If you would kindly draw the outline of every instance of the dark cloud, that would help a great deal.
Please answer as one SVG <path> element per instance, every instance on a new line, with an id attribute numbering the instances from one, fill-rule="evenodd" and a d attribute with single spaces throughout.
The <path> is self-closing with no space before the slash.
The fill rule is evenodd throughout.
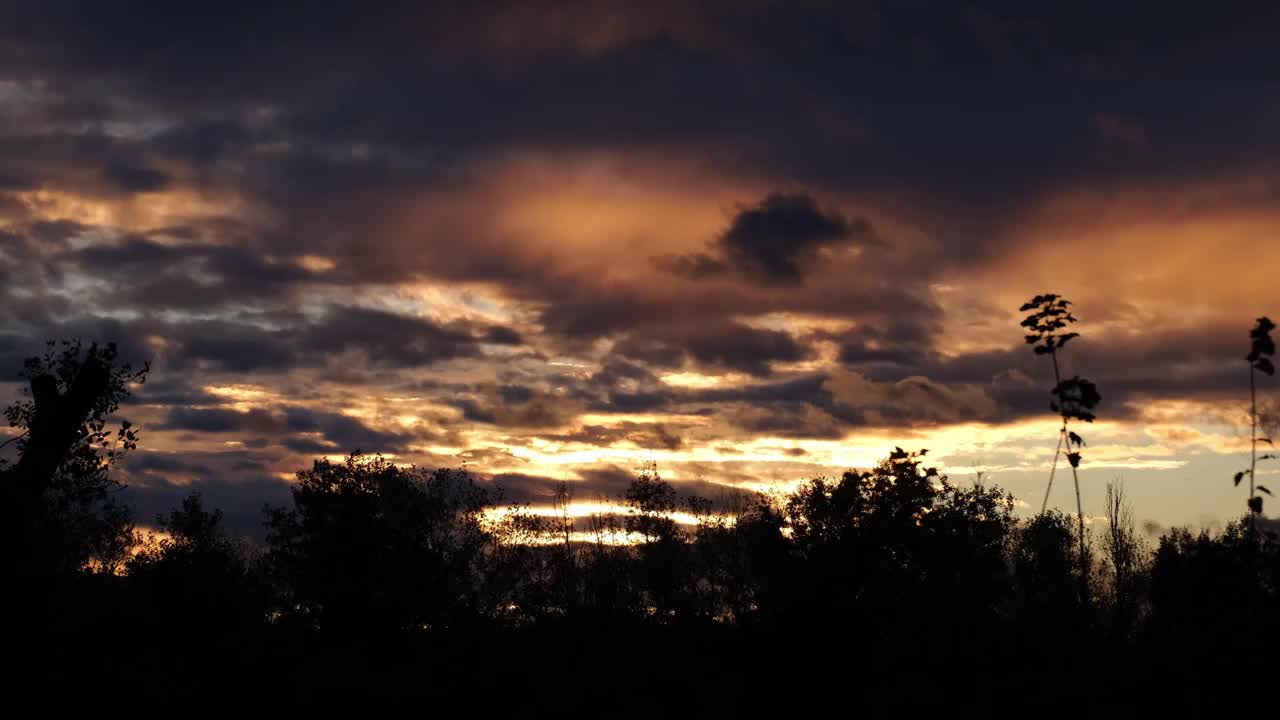
<path id="1" fill-rule="evenodd" d="M 812 374 L 779 382 L 747 383 L 725 388 L 717 388 L 697 391 L 690 394 L 689 399 L 694 402 L 715 403 L 747 403 L 767 406 L 782 403 L 792 403 L 807 402 L 817 405 L 826 404 L 830 398 L 824 387 L 827 378 L 827 374 Z"/>
<path id="2" fill-rule="evenodd" d="M 169 358 L 169 367 L 174 370 L 196 369 L 200 366 L 231 373 L 241 373 L 285 370 L 303 365 L 305 360 L 316 363 L 320 358 L 304 358 L 290 342 L 279 334 L 263 330 L 252 325 L 219 321 L 191 323 L 174 335 L 180 338 L 180 350 Z"/>
<path id="3" fill-rule="evenodd" d="M 202 388 L 192 384 L 190 380 L 176 374 L 159 372 L 152 374 L 146 383 L 134 389 L 133 394 L 134 402 L 147 405 L 176 406 L 201 406 L 216 405 L 219 399 Z"/>
<path id="4" fill-rule="evenodd" d="M 333 454 L 340 449 L 330 445 L 325 444 L 310 438 L 302 437 L 288 437 L 281 441 L 282 446 L 292 451 L 301 455 L 322 455 Z"/>
<path id="5" fill-rule="evenodd" d="M 176 407 L 170 409 L 166 420 L 156 428 L 166 430 L 184 430 L 203 432 L 274 433 L 283 428 L 279 417 L 265 410 L 257 409 L 241 412 L 241 411 L 218 408 L 202 408 Z"/>
<path id="6" fill-rule="evenodd" d="M 425 320 L 384 311 L 353 307 L 331 307 L 320 323 L 311 326 L 302 334 L 301 345 L 304 351 L 329 354 L 358 349 L 367 354 L 371 363 L 380 366 L 401 367 L 426 365 L 437 361 L 478 355 L 482 338 L 463 329 L 442 326 Z M 491 328 L 485 330 L 486 335 L 493 333 Z"/>
<path id="7" fill-rule="evenodd" d="M 143 473 L 180 474 L 203 476 L 207 475 L 211 472 L 208 466 L 200 463 L 189 460 L 182 456 L 150 452 L 142 452 L 134 455 L 129 458 L 127 466 L 130 471 Z"/>
<path id="8" fill-rule="evenodd" d="M 160 353 L 164 370 L 171 372 L 205 370 L 235 373 L 270 372 L 319 367 L 345 353 L 359 353 L 370 368 L 402 368 L 426 366 L 441 361 L 482 356 L 484 344 L 509 346 L 519 341 L 517 332 L 491 327 L 474 327 L 466 323 L 443 325 L 425 319 L 379 310 L 345 306 L 330 306 L 314 317 L 293 312 L 254 312 L 229 314 L 228 319 L 162 321 L 150 318 L 132 322 L 102 321 L 44 328 L 52 336 L 108 337 L 134 340 L 121 353 L 134 358 L 155 358 L 141 336 L 163 337 L 167 345 Z M 174 292 L 181 292 L 184 282 L 174 284 Z"/>
<path id="9" fill-rule="evenodd" d="M 881 324 L 873 323 L 862 324 L 834 338 L 840 343 L 840 359 L 842 363 L 856 366 L 862 369 L 881 366 L 909 366 L 933 351 L 934 337 L 942 330 L 935 319 L 908 312 Z"/>
<path id="10" fill-rule="evenodd" d="M 929 331 L 917 326 L 905 325 L 886 331 L 865 328 L 842 335 L 841 363 L 873 385 L 897 388 L 900 396 L 914 395 L 928 402 L 917 411 L 908 413 L 900 404 L 897 411 L 878 405 L 879 389 L 863 397 L 856 405 L 885 419 L 896 418 L 900 421 L 957 419 L 1002 422 L 1048 413 L 1053 374 L 1048 360 L 1020 344 L 1005 349 L 951 354 L 936 346 Z M 1073 342 L 1062 360 L 1063 373 L 1084 375 L 1097 384 L 1104 399 L 1098 414 L 1112 420 L 1133 420 L 1151 400 L 1188 399 L 1228 403 L 1239 391 L 1239 348 L 1245 346 L 1246 328 L 1236 330 L 1220 325 L 1209 328 L 1154 327 L 1142 332 L 1091 334 L 1084 327 L 1085 336 Z M 760 392 L 763 387 L 739 389 L 739 393 Z M 820 398 L 814 406 L 828 408 Z"/>
<path id="11" fill-rule="evenodd" d="M 668 409 L 675 398 L 675 394 L 665 390 L 643 391 L 633 391 L 611 390 L 601 399 L 591 404 L 590 409 L 597 411 L 625 413 L 644 412 L 649 412 Z"/>
<path id="12" fill-rule="evenodd" d="M 544 435 L 545 438 L 553 441 L 582 443 L 598 446 L 608 446 L 621 442 L 627 442 L 642 448 L 654 449 L 677 450 L 686 445 L 682 435 L 684 428 L 674 428 L 662 423 L 646 423 L 622 422 L 612 426 L 587 425 L 566 433 Z"/>
<path id="13" fill-rule="evenodd" d="M 241 306 L 254 301 L 288 299 L 296 291 L 318 280 L 312 274 L 291 261 L 265 257 L 249 248 L 208 242 L 221 239 L 221 233 L 209 228 L 168 228 L 149 237 L 129 235 L 110 245 L 96 245 L 55 257 L 57 261 L 103 283 L 112 284 L 112 300 L 140 306 L 190 309 L 206 312 L 227 305 Z M 188 234 L 202 238 L 205 242 L 176 244 L 161 241 L 165 236 Z M 339 277 L 329 277 L 326 282 L 341 282 Z"/>
<path id="14" fill-rule="evenodd" d="M 618 343 L 614 351 L 622 356 L 643 361 L 652 366 L 674 368 L 682 366 L 687 358 L 701 365 L 742 371 L 757 376 L 769 375 L 772 371 L 771 363 L 800 361 L 810 355 L 810 349 L 791 335 L 782 331 L 755 328 L 735 322 L 719 323 L 708 323 L 700 325 L 671 325 L 633 334 Z"/>
<path id="15" fill-rule="evenodd" d="M 497 345 L 519 346 L 523 344 L 524 340 L 520 333 L 511 328 L 500 326 L 491 326 L 483 333 L 483 341 Z"/>
<path id="16" fill-rule="evenodd" d="M 498 388 L 499 397 L 507 404 L 519 404 L 526 403 L 533 399 L 535 392 L 533 389 L 527 387 L 514 385 L 505 385 Z"/>
<path id="17" fill-rule="evenodd" d="M 223 408 L 171 407 L 165 419 L 154 427 L 158 430 L 182 430 L 203 433 L 228 433 L 243 437 L 246 444 L 255 440 L 276 439 L 285 447 L 304 454 L 313 454 L 322 451 L 328 454 L 355 452 L 402 452 L 412 438 L 404 434 L 375 429 L 355 418 L 337 413 L 323 412 L 291 405 L 279 413 L 258 408 L 244 411 Z M 329 444 L 324 444 L 312 438 L 298 437 L 298 433 L 317 435 Z"/>
<path id="18" fill-rule="evenodd" d="M 859 421 L 851 422 L 847 419 L 838 418 L 826 411 L 811 404 L 793 403 L 775 405 L 767 407 L 743 406 L 729 409 L 723 413 L 725 420 L 730 426 L 750 435 L 765 435 L 790 438 L 838 440 L 846 436 L 852 427 L 863 424 Z"/>
<path id="19" fill-rule="evenodd" d="M 670 449 L 701 440 L 677 424 L 578 425 L 580 413 L 682 412 L 713 418 L 708 434 L 838 438 L 854 427 L 1013 419 L 1047 411 L 1048 371 L 1012 337 L 1004 349 L 952 353 L 935 280 L 1018 250 L 1029 213 L 1062 193 L 1250 177 L 1249 202 L 1273 207 L 1280 170 L 1272 69 L 1280 64 L 1280 10 L 1264 3 L 1231 3 L 1206 10 L 1163 3 L 783 3 L 486 3 L 480 8 L 372 3 L 355 12 L 339 3 L 228 2 L 183 8 L 83 1 L 9 4 L 0 30 L 0 365 L 14 370 L 49 337 L 116 339 L 126 357 L 157 359 L 152 381 L 137 393 L 166 431 L 234 435 L 251 451 L 242 467 L 223 456 L 139 465 L 139 491 L 173 505 L 182 489 L 159 482 L 163 473 L 251 478 L 235 492 L 286 495 L 267 460 L 353 449 L 404 451 L 420 438 L 332 412 L 292 408 L 234 412 L 202 389 L 208 380 L 278 382 L 301 370 L 376 395 L 419 369 L 461 365 L 467 380 L 423 387 L 423 396 L 461 412 L 442 422 L 533 434 Z M 612 226 L 598 240 L 635 249 L 635 268 L 592 266 L 573 241 L 538 243 L 505 221 L 488 190 L 510 163 L 557 164 L 599 159 L 630 181 L 635 157 L 679 165 L 687 177 L 663 170 L 658 180 L 772 195 L 715 195 L 733 214 L 705 247 L 683 247 Z M 1239 336 L 1192 327 L 1082 338 L 1068 362 L 1101 385 L 1104 417 L 1123 417 L 1147 398 L 1224 398 L 1239 389 Z M 489 286 L 526 311 L 511 325 L 444 321 L 357 305 L 353 296 L 395 299 L 395 283 L 440 280 Z M 499 377 L 515 347 L 534 357 L 605 358 L 594 374 Z M 715 390 L 676 389 L 658 379 L 669 370 L 748 373 L 754 381 Z M 752 327 L 748 319 L 775 312 L 849 321 L 847 333 Z M 820 341 L 837 343 L 841 368 L 778 378 L 780 365 L 813 359 Z M 616 492 L 625 473 L 583 479 Z M 308 270 L 306 255 L 326 259 L 333 268 Z"/>
<path id="20" fill-rule="evenodd" d="M 103 171 L 104 179 L 127 192 L 152 192 L 164 189 L 169 185 L 170 179 L 164 172 L 143 166 L 117 163 L 107 166 Z"/>
<path id="21" fill-rule="evenodd" d="M 1256 104 L 1277 52 L 1271 40 L 1280 18 L 1272 7 L 1242 2 L 1209 13 L 1148 2 L 1073 4 L 983 2 L 960 5 L 937 1 L 838 4 L 722 3 L 568 4 L 544 15 L 517 3 L 487 3 L 483 11 L 379 5 L 354 13 L 326 3 L 311 4 L 305 17 L 281 7 L 233 2 L 192 14 L 103 8 L 92 2 L 36 4 L 7 11 L 0 62 L 17 79 L 48 79 L 37 115 L 42 122 L 81 120 L 100 128 L 127 107 L 188 121 L 135 141 L 200 164 L 256 149 L 245 108 L 270 107 L 296 151 L 321 160 L 324 149 L 382 138 L 401 148 L 400 158 L 429 156 L 439 165 L 497 146 L 606 146 L 630 143 L 701 145 L 730 173 L 748 172 L 851 187 L 909 184 L 989 204 L 1022 200 L 1061 177 L 1207 172 L 1241 160 L 1252 142 L 1275 146 L 1263 113 L 1237 112 Z M 1115 117 L 1146 116 L 1143 126 L 1150 149 L 1121 163 L 1094 151 L 1090 120 L 1102 113 Z M 287 195 L 302 200 L 325 173 L 293 172 L 303 188 Z M 275 170 L 259 162 L 253 181 Z"/>
<path id="22" fill-rule="evenodd" d="M 703 255 L 692 255 L 658 258 L 659 265 L 668 271 L 694 279 L 714 276 L 734 267 L 748 276 L 772 282 L 792 283 L 800 281 L 807 270 L 818 260 L 820 251 L 858 242 L 867 243 L 877 242 L 869 221 L 861 219 L 849 220 L 837 214 L 824 212 L 810 195 L 773 193 L 756 204 L 740 209 L 717 243 L 722 258 Z"/>
<path id="23" fill-rule="evenodd" d="M 285 425 L 292 432 L 319 433 L 343 453 L 358 451 L 369 453 L 390 452 L 403 452 L 410 438 L 403 434 L 374 429 L 355 418 L 341 414 L 316 411 L 300 407 L 290 407 L 285 412 Z"/>
<path id="24" fill-rule="evenodd" d="M 482 384 L 467 388 L 447 400 L 448 404 L 462 411 L 463 418 L 469 421 L 512 428 L 553 428 L 563 426 L 572 420 L 583 406 L 579 400 L 542 389 L 519 386 Z"/>
<path id="25" fill-rule="evenodd" d="M 290 502 L 290 483 L 267 474 L 266 466 L 254 463 L 246 465 L 240 460 L 238 469 L 222 454 L 204 454 L 198 464 L 186 464 L 186 471 L 209 467 L 213 475 L 200 475 L 189 481 L 171 482 L 167 470 L 131 472 L 122 498 L 132 506 L 136 520 L 141 524 L 154 525 L 156 517 L 180 507 L 182 499 L 194 492 L 200 492 L 207 505 L 222 510 L 224 525 L 232 535 L 262 542 L 266 534 L 263 511 L 263 505 L 284 506 Z"/>

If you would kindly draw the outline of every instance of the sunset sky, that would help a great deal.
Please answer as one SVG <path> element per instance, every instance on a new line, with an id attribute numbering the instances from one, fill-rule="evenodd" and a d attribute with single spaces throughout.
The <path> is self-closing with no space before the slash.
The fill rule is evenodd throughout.
<path id="1" fill-rule="evenodd" d="M 0 2 L 0 400 L 17 399 L 20 362 L 55 337 L 116 340 L 125 359 L 152 359 L 152 377 L 123 411 L 143 432 L 122 476 L 143 521 L 197 488 L 240 529 L 257 527 L 263 502 L 284 503 L 294 471 L 358 448 L 427 467 L 464 466 L 516 501 L 545 504 L 556 481 L 569 479 L 582 503 L 619 495 L 633 470 L 651 460 L 681 491 L 786 490 L 802 479 L 870 466 L 895 446 L 923 449 L 954 482 L 971 483 L 976 471 L 1015 494 L 1023 513 L 1039 508 L 1059 422 L 1048 409 L 1052 367 L 1023 344 L 1018 305 L 1039 292 L 1058 292 L 1074 300 L 1082 337 L 1065 350 L 1065 370 L 1095 380 L 1103 395 L 1080 474 L 1086 512 L 1101 516 L 1105 483 L 1123 478 L 1141 524 L 1211 526 L 1244 513 L 1245 494 L 1230 477 L 1248 464 L 1248 331 L 1258 315 L 1280 315 L 1280 43 L 1280 4 L 949 2 L 714 2 L 468 3 L 428 12 L 415 4 L 40 2 Z M 1050 504 L 1075 511 L 1069 475 L 1059 475 Z"/>

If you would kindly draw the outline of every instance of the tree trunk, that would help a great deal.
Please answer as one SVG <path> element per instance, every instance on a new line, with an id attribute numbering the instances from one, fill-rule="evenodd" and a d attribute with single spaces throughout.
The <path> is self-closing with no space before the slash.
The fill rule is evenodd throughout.
<path id="1" fill-rule="evenodd" d="M 110 373 L 100 360 L 91 356 L 82 367 L 66 393 L 59 394 L 55 377 L 47 374 L 36 376 L 30 382 L 35 411 L 29 430 L 29 437 L 19 461 L 0 477 L 0 483 L 8 495 L 20 502 L 33 502 L 41 497 L 55 473 L 81 436 L 81 430 L 95 404 L 107 389 L 110 382 Z"/>

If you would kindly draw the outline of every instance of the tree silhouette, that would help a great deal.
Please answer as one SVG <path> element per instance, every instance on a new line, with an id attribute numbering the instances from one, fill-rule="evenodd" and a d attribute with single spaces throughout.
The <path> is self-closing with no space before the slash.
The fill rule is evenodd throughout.
<path id="1" fill-rule="evenodd" d="M 1162 538 L 1153 560 L 1150 581 L 1151 622 L 1147 630 L 1163 649 L 1212 648 L 1244 653 L 1254 652 L 1259 644 L 1274 640 L 1280 627 L 1280 601 L 1274 581 L 1280 565 L 1280 556 L 1274 543 L 1257 544 L 1246 522 L 1233 522 L 1220 534 L 1215 536 L 1206 530 L 1195 534 L 1183 529 L 1173 529 Z"/>
<path id="2" fill-rule="evenodd" d="M 292 509 L 272 508 L 267 509 L 269 561 L 284 597 L 282 611 L 310 627 L 351 637 L 362 633 L 411 632 L 465 621 L 479 594 L 474 569 L 488 540 L 479 514 L 488 503 L 488 494 L 461 471 L 446 470 L 426 471 L 398 467 L 381 457 L 353 453 L 340 464 L 318 459 L 310 470 L 299 472 Z"/>
<path id="3" fill-rule="evenodd" d="M 1083 608 L 1087 598 L 1079 592 L 1089 579 L 1080 568 L 1075 550 L 1078 542 L 1069 518 L 1056 509 L 1036 515 L 1018 529 L 1012 546 L 1011 561 L 1014 580 L 1013 611 L 1019 634 L 1023 641 L 1031 644 L 1052 643 L 1051 637 L 1068 638 L 1084 630 Z"/>
<path id="4" fill-rule="evenodd" d="M 45 354 L 27 359 L 21 376 L 28 382 L 23 398 L 9 406 L 4 413 L 10 426 L 20 431 L 5 444 L 13 443 L 19 455 L 15 463 L 0 460 L 0 500 L 7 516 L 1 531 L 7 548 L 17 548 L 24 567 L 34 572 L 67 574 L 88 567 L 109 573 L 116 571 L 125 559 L 131 536 L 128 508 L 117 501 L 115 491 L 121 486 L 111 477 L 111 470 L 125 453 L 137 446 L 138 430 L 126 419 L 111 427 L 112 416 L 130 393 L 131 384 L 145 382 L 149 366 L 136 371 L 119 361 L 115 344 L 85 346 L 76 339 L 59 343 L 49 342 Z"/>
<path id="5" fill-rule="evenodd" d="M 176 691 L 195 662 L 255 664 L 261 689 L 276 681 L 306 696 L 325 685 L 387 694 L 421 687 L 458 693 L 491 685 L 498 672 L 508 693 L 579 683 L 604 697 L 635 681 L 619 664 L 666 670 L 650 683 L 657 694 L 701 693 L 775 658 L 826 656 L 839 647 L 851 664 L 874 657 L 875 691 L 892 692 L 884 677 L 911 686 L 923 662 L 966 662 L 1041 670 L 1102 648 L 1119 663 L 1137 659 L 1176 671 L 1179 658 L 1221 647 L 1238 654 L 1280 640 L 1280 549 L 1258 504 L 1220 533 L 1169 530 L 1153 554 L 1134 530 L 1132 511 L 1119 484 L 1107 485 L 1109 532 L 1100 540 L 1100 573 L 1084 533 L 1077 478 L 1077 518 L 1053 509 L 1019 520 L 1012 496 L 982 481 L 960 487 L 926 463 L 927 453 L 896 448 L 873 468 L 811 479 L 785 494 L 708 498 L 682 494 L 649 463 L 615 499 L 625 510 L 577 519 L 568 482 L 554 488 L 549 507 L 490 512 L 497 496 L 462 470 L 409 468 L 357 452 L 338 462 L 321 459 L 299 474 L 290 507 L 265 509 L 265 547 L 229 535 L 221 514 L 196 493 L 156 520 L 154 534 L 134 533 L 126 508 L 114 502 L 112 466 L 138 442 L 137 430 L 112 415 L 140 375 L 118 365 L 113 349 L 68 345 L 28 364 L 29 396 L 9 410 L 19 458 L 3 472 L 7 538 L 16 542 L 4 617 L 36 640 L 14 648 L 43 668 L 71 657 L 119 687 L 132 666 L 118 662 L 121 647 L 158 648 L 174 660 L 149 678 L 155 692 Z M 1060 332 L 1074 320 L 1058 296 L 1038 296 L 1028 338 L 1055 361 L 1054 409 L 1063 417 L 1059 448 L 1076 470 L 1083 443 L 1067 423 L 1091 420 L 1097 392 L 1082 378 L 1060 379 L 1056 352 L 1075 334 Z M 1261 319 L 1254 331 L 1250 373 L 1268 373 L 1271 325 Z M 99 370 L 108 378 L 95 399 L 71 403 Z M 1256 468 L 1259 416 L 1255 401 L 1250 476 Z M 81 407 L 80 425 L 46 420 Z"/>
<path id="6" fill-rule="evenodd" d="M 933 645 L 941 632 L 958 643 L 983 636 L 995 622 L 1007 583 L 1006 542 L 1013 525 L 1012 498 L 993 488 L 958 489 L 934 469 L 921 465 L 925 452 L 912 453 L 898 448 L 871 471 L 846 473 L 836 482 L 819 477 L 803 485 L 787 499 L 785 514 L 800 564 L 796 591 L 802 595 L 790 603 L 796 612 L 807 613 L 808 621 L 848 629 L 866 642 L 889 649 L 916 643 Z M 950 605 L 967 616 L 964 626 L 938 627 L 926 621 L 937 605 Z"/>
<path id="7" fill-rule="evenodd" d="M 156 518 L 161 538 L 144 541 L 126 565 L 137 608 L 138 621 L 161 632 L 181 632 L 205 644 L 232 650 L 265 623 L 268 611 L 267 588 L 261 584 L 247 547 L 228 536 L 223 526 L 221 512 L 206 510 L 200 493 L 194 493 L 183 499 L 181 507 Z"/>
<path id="8" fill-rule="evenodd" d="M 625 525 L 629 533 L 638 534 L 641 539 L 637 549 L 637 560 L 642 584 L 646 592 L 648 606 L 658 618 L 669 619 L 688 612 L 690 599 L 689 574 L 691 558 L 685 536 L 671 516 L 677 507 L 677 494 L 672 485 L 661 478 L 654 463 L 649 463 L 638 472 L 625 491 L 624 499 L 629 511 L 625 518 Z"/>
<path id="9" fill-rule="evenodd" d="M 1138 599 L 1147 550 L 1145 544 L 1134 528 L 1132 508 L 1127 499 L 1123 483 L 1118 481 L 1107 484 L 1106 495 L 1108 530 L 1103 541 L 1103 549 L 1111 570 L 1112 595 L 1111 599 L 1114 624 L 1118 631 L 1122 632 L 1134 626 L 1133 614 L 1138 612 Z"/>

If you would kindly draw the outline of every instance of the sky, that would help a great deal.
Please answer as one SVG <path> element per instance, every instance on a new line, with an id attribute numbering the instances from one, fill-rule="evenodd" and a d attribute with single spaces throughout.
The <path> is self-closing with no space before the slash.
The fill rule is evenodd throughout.
<path id="1" fill-rule="evenodd" d="M 141 429 L 142 443 L 118 472 L 143 521 L 198 489 L 239 528 L 258 527 L 262 503 L 286 503 L 294 472 L 357 449 L 428 467 L 465 467 L 512 501 L 544 506 L 561 480 L 584 507 L 619 495 L 636 469 L 650 462 L 681 491 L 728 499 L 739 491 L 785 492 L 804 479 L 872 465 L 894 447 L 920 449 L 955 482 L 998 484 L 1013 493 L 1021 513 L 1040 509 L 1059 422 L 1048 406 L 1052 367 L 1024 344 L 1018 307 L 1033 295 L 1053 291 L 1074 300 L 1080 337 L 1064 351 L 1064 372 L 1091 378 L 1103 394 L 1079 475 L 1086 514 L 1102 516 L 1105 484 L 1122 479 L 1144 527 L 1215 526 L 1244 513 L 1245 494 L 1230 477 L 1248 464 L 1248 331 L 1257 316 L 1279 314 L 1280 126 L 1280 7 L 1273 3 L 771 2 L 240 3 L 0 2 L 0 369 L 0 401 L 18 399 L 20 362 L 55 337 L 117 341 L 123 358 L 152 361 L 151 377 L 122 412 Z M 1059 473 L 1049 504 L 1074 511 L 1070 476 Z M 1259 381 L 1268 408 L 1275 383 Z"/>

